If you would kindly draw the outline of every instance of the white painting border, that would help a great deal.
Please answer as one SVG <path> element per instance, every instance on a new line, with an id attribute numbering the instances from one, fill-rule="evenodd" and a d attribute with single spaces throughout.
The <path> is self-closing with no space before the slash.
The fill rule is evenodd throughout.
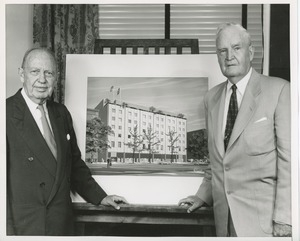
<path id="1" fill-rule="evenodd" d="M 208 77 L 208 82 L 209 88 L 225 80 L 219 68 L 216 55 L 211 54 L 195 55 L 96 55 L 98 54 L 86 55 L 76 54 L 74 55 L 67 55 L 66 64 L 65 103 L 72 116 L 78 144 L 82 154 L 82 159 L 85 160 L 85 152 L 87 96 L 87 83 L 89 77 L 170 77 Z M 196 176 L 192 177 L 172 176 L 138 176 L 137 175 L 94 175 L 95 179 L 108 194 L 117 194 L 123 196 L 132 204 L 161 205 L 176 205 L 180 199 L 189 195 L 193 195 L 197 191 L 202 180 L 202 177 Z M 72 196 L 74 202 L 81 202 L 84 200 L 76 194 Z M 176 186 L 176 192 L 172 187 Z"/>

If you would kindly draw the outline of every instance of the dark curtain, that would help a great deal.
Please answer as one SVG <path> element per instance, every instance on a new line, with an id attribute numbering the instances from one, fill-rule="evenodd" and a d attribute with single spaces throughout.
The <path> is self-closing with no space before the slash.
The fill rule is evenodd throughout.
<path id="1" fill-rule="evenodd" d="M 91 54 L 94 50 L 94 41 L 98 36 L 98 5 L 94 4 L 84 5 L 86 4 L 74 4 L 70 5 L 60 4 L 39 4 L 34 5 L 33 20 L 33 42 L 35 47 L 46 47 L 52 50 L 55 54 L 57 61 L 58 74 L 57 85 L 54 91 L 54 98 L 57 102 L 62 103 L 64 102 L 65 71 L 66 69 L 66 54 Z"/>

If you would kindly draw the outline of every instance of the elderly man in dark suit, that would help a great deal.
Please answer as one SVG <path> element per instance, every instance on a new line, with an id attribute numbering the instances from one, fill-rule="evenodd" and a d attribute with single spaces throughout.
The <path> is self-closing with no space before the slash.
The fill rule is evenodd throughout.
<path id="1" fill-rule="evenodd" d="M 49 100 L 56 82 L 56 62 L 52 53 L 46 49 L 39 48 L 26 51 L 19 74 L 24 87 L 14 95 L 6 100 L 7 160 L 7 235 L 72 235 L 74 230 L 72 207 L 70 195 L 70 190 L 75 190 L 89 202 L 96 205 L 100 204 L 112 206 L 119 210 L 119 203 L 127 203 L 125 198 L 115 195 L 107 195 L 92 177 L 89 169 L 81 159 L 81 154 L 77 145 L 76 136 L 73 128 L 71 115 L 63 104 L 59 104 Z"/>
<path id="2" fill-rule="evenodd" d="M 254 236 L 258 237 L 291 236 L 291 186 L 290 105 L 290 87 L 289 82 L 279 78 L 265 76 L 258 73 L 250 66 L 255 52 L 249 34 L 241 25 L 229 23 L 223 25 L 218 29 L 216 38 L 217 54 L 220 67 L 223 74 L 228 80 L 211 89 L 205 97 L 206 119 L 208 134 L 208 145 L 211 169 L 207 172 L 196 195 L 180 200 L 178 204 L 191 204 L 187 212 L 191 212 L 205 203 L 214 206 L 216 230 L 218 236 Z"/>

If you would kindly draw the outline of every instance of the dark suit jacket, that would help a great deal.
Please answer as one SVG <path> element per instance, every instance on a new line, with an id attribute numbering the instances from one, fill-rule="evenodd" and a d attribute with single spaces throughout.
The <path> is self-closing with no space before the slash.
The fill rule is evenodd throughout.
<path id="1" fill-rule="evenodd" d="M 73 217 L 70 193 L 71 189 L 76 191 L 89 202 L 95 204 L 99 204 L 106 194 L 92 177 L 89 169 L 81 159 L 81 154 L 78 147 L 70 113 L 64 105 L 49 101 L 47 103 L 49 115 L 57 146 L 57 160 L 55 160 L 42 135 L 19 90 L 15 95 L 7 99 L 6 104 L 7 169 L 7 230 L 8 234 L 21 235 L 73 235 Z"/>

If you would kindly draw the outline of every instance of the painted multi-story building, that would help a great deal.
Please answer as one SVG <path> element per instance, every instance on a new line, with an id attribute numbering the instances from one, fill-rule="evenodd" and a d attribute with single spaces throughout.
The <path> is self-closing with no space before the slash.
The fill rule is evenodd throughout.
<path id="1" fill-rule="evenodd" d="M 142 161 L 148 161 L 151 152 L 151 161 L 186 161 L 187 155 L 186 146 L 187 148 L 187 132 L 186 119 L 182 114 L 178 114 L 162 111 L 157 111 L 154 106 L 148 108 L 122 102 L 116 100 L 112 102 L 108 99 L 104 99 L 99 103 L 95 109 L 88 109 L 88 119 L 98 116 L 104 123 L 112 128 L 114 134 L 107 137 L 111 147 L 104 153 L 99 153 L 98 158 L 100 162 L 109 158 L 122 162 L 132 161 L 133 155 L 133 148 L 127 144 L 134 142 L 134 139 L 137 139 L 137 135 L 143 138 L 140 145 L 135 149 L 135 159 Z M 175 143 L 171 144 L 170 135 L 174 142 Z M 149 138 L 151 143 L 149 146 L 149 144 Z M 149 151 L 150 146 L 151 151 Z"/>

